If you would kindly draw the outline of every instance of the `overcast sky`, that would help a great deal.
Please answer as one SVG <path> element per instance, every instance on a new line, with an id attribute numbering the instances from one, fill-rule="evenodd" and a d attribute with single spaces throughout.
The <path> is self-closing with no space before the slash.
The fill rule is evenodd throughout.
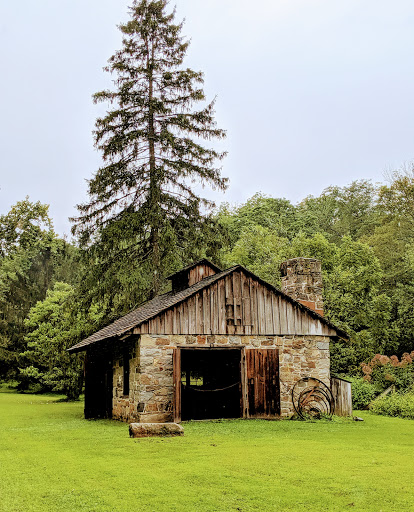
<path id="1" fill-rule="evenodd" d="M 297 202 L 309 194 L 317 195 L 330 184 L 343 186 L 356 179 L 384 180 L 384 172 L 414 159 L 414 2 L 410 0 L 205 0 L 176 0 L 178 19 L 186 19 L 183 33 L 192 40 L 186 65 L 205 73 L 205 91 L 210 99 L 217 95 L 217 122 L 229 134 L 223 146 L 230 152 L 223 165 L 223 175 L 231 179 L 227 194 L 204 190 L 205 195 L 217 201 L 242 202 L 258 191 Z M 0 104 L 1 110 L 0 143 L 0 213 L 6 213 L 11 205 L 29 195 L 31 200 L 49 204 L 56 230 L 61 234 L 71 232 L 68 217 L 75 214 L 75 205 L 86 199 L 86 181 L 100 165 L 100 157 L 93 147 L 92 132 L 99 107 L 92 105 L 91 94 L 109 86 L 110 77 L 101 70 L 107 60 L 120 45 L 119 23 L 128 19 L 128 0 L 21 0 L 0 3 Z"/>

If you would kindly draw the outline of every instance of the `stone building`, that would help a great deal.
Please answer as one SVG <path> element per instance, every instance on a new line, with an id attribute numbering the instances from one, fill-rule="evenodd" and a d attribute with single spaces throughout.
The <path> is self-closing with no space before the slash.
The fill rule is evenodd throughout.
<path id="1" fill-rule="evenodd" d="M 202 260 L 170 276 L 172 290 L 149 301 L 71 348 L 71 352 L 85 351 L 85 417 L 109 417 L 129 422 L 164 422 L 194 419 L 246 417 L 286 417 L 294 412 L 290 392 L 295 383 L 303 377 L 315 377 L 330 385 L 330 365 L 329 344 L 331 339 L 347 336 L 323 317 L 321 266 L 318 260 L 297 257 L 282 264 L 282 292 L 238 264 L 223 271 L 209 261 Z"/>

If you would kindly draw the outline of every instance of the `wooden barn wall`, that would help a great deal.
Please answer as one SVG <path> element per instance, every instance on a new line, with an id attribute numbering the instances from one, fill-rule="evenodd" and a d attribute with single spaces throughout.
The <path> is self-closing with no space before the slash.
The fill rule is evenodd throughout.
<path id="1" fill-rule="evenodd" d="M 205 265 L 198 265 L 189 271 L 189 284 L 187 285 L 191 286 L 205 278 L 215 274 L 216 273 L 214 269 L 213 269 L 208 265 L 203 264 Z"/>
<path id="2" fill-rule="evenodd" d="M 195 295 L 144 323 L 134 329 L 134 334 L 217 334 L 240 335 L 320 335 L 329 336 L 336 335 L 335 331 L 305 312 L 295 305 L 277 295 L 256 280 L 242 272 L 234 272 L 208 287 L 202 290 Z"/>

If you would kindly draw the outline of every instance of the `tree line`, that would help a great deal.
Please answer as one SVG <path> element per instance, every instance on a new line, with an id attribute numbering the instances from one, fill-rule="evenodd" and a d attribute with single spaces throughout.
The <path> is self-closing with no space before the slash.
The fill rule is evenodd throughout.
<path id="1" fill-rule="evenodd" d="M 224 190 L 228 181 L 221 176 L 220 161 L 226 156 L 216 143 L 226 135 L 214 120 L 214 101 L 207 102 L 203 90 L 203 73 L 182 66 L 189 42 L 181 35 L 182 23 L 177 23 L 165 0 L 135 0 L 130 9 L 130 20 L 119 27 L 123 35 L 122 48 L 110 58 L 106 69 L 113 77 L 114 88 L 94 94 L 94 101 L 108 104 L 107 114 L 95 122 L 95 145 L 102 155 L 102 165 L 89 181 L 89 200 L 78 206 L 78 216 L 72 219 L 74 240 L 69 242 L 56 235 L 46 205 L 23 199 L 0 217 L 0 379 L 14 380 L 21 389 L 56 390 L 76 399 L 82 388 L 82 358 L 67 355 L 67 348 L 160 292 L 168 291 L 167 276 L 192 261 L 207 256 L 222 268 L 238 262 L 277 287 L 280 281 L 279 267 L 282 260 L 299 256 L 320 258 L 323 267 L 325 316 L 350 334 L 351 341 L 332 345 L 332 368 L 335 373 L 357 373 L 361 362 L 370 360 L 374 354 L 400 355 L 412 349 L 414 282 L 414 166 L 391 173 L 389 184 L 378 185 L 362 179 L 344 187 L 330 186 L 317 197 L 308 196 L 298 204 L 257 193 L 242 205 L 216 205 L 194 193 L 194 183 Z"/>

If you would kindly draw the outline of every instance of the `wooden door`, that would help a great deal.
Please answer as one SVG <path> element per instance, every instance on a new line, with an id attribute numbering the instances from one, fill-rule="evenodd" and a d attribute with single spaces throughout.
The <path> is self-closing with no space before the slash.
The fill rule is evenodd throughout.
<path id="1" fill-rule="evenodd" d="M 278 349 L 246 349 L 246 373 L 247 385 L 248 417 L 273 417 L 280 415 L 280 396 L 279 373 L 279 353 Z"/>
<path id="2" fill-rule="evenodd" d="M 173 412 L 174 422 L 177 423 L 181 422 L 181 348 L 173 348 L 173 393 L 174 391 L 173 400 Z"/>

